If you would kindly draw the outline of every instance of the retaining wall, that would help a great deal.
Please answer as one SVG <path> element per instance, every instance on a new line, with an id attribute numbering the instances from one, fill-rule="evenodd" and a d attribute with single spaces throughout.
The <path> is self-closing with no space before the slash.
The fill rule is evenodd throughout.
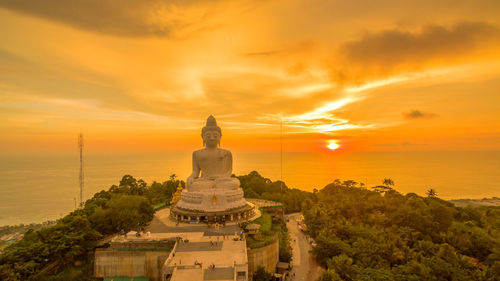
<path id="1" fill-rule="evenodd" d="M 100 278 L 119 276 L 127 276 L 131 277 L 138 276 L 144 276 L 149 277 L 151 281 L 159 281 L 160 277 L 161 267 L 168 256 L 170 252 L 158 251 L 125 251 L 103 250 L 96 250 L 95 254 L 94 269 L 94 276 Z"/>
<path id="2" fill-rule="evenodd" d="M 267 272 L 273 273 L 275 272 L 276 266 L 279 260 L 279 241 L 276 234 L 274 241 L 270 244 L 262 247 L 251 249 L 247 247 L 248 260 L 248 264 L 249 280 L 252 280 L 253 274 L 257 269 L 260 266 L 264 267 Z"/>

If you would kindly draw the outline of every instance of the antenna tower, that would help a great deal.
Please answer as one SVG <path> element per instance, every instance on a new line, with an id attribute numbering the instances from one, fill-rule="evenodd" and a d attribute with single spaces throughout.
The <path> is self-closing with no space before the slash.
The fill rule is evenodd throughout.
<path id="1" fill-rule="evenodd" d="M 280 191 L 283 192 L 282 188 L 283 186 L 283 145 L 282 140 L 283 128 L 283 124 L 282 115 L 280 118 L 280 182 L 281 180 L 280 187 Z"/>
<path id="2" fill-rule="evenodd" d="M 80 207 L 84 206 L 83 205 L 83 191 L 84 181 L 83 162 L 83 134 L 80 133 L 78 138 L 78 142 L 80 155 L 80 164 L 79 177 L 80 197 Z"/>

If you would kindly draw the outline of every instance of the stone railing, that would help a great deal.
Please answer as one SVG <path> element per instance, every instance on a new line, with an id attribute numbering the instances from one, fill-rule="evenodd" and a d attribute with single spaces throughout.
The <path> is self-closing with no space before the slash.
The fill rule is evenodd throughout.
<path id="1" fill-rule="evenodd" d="M 265 207 L 263 208 L 270 207 L 281 207 L 284 205 L 280 202 L 272 201 L 268 200 L 260 199 L 247 198 L 247 202 L 248 201 L 255 204 L 256 206 L 260 208 Z"/>

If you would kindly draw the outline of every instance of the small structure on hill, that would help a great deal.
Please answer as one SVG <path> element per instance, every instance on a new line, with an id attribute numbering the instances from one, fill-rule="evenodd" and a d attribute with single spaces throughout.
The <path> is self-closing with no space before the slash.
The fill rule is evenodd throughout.
<path id="1" fill-rule="evenodd" d="M 261 227 L 259 224 L 256 224 L 255 223 L 248 225 L 246 228 L 246 229 L 248 233 L 248 234 L 253 235 L 257 234 L 259 231 Z"/>

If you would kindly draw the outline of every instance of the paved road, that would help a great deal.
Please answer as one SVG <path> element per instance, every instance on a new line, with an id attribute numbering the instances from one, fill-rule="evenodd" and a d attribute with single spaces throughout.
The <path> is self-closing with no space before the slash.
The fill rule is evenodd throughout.
<path id="1" fill-rule="evenodd" d="M 297 281 L 313 281 L 317 279 L 320 275 L 323 270 L 315 260 L 309 252 L 311 250 L 311 246 L 309 243 L 306 235 L 298 229 L 297 219 L 300 217 L 300 213 L 289 214 L 288 216 L 290 219 L 287 225 L 291 238 L 292 242 L 291 242 L 293 250 L 293 259 L 292 264 L 293 266 L 292 273 L 295 273 L 295 277 L 290 280 Z"/>

